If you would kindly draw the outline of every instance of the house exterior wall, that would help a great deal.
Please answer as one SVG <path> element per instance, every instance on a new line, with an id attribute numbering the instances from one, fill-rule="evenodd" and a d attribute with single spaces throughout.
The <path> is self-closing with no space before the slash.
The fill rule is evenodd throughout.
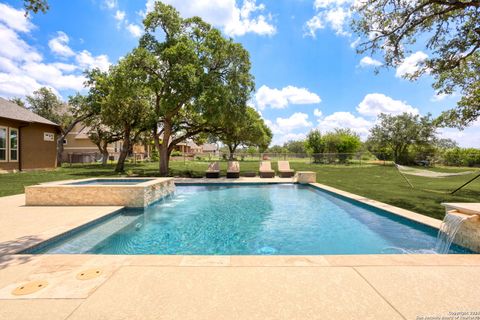
<path id="1" fill-rule="evenodd" d="M 5 127 L 17 129 L 19 130 L 19 161 L 12 161 L 0 162 L 0 170 L 5 170 L 9 171 L 14 170 L 19 170 L 21 165 L 21 170 L 42 169 L 56 168 L 56 150 L 57 128 L 56 126 L 36 123 L 27 123 L 10 119 L 0 118 L 0 127 Z M 50 133 L 54 134 L 53 141 L 44 141 L 44 133 Z M 7 153 L 9 152 L 9 148 L 7 146 Z"/>
<path id="2" fill-rule="evenodd" d="M 63 161 L 70 161 L 69 156 L 70 155 L 74 154 L 99 153 L 99 149 L 88 137 L 85 132 L 81 132 L 84 128 L 84 124 L 80 123 L 73 128 L 71 132 L 67 134 L 66 138 L 66 142 L 64 145 L 64 149 L 62 155 Z M 110 144 L 108 147 L 108 151 L 111 153 L 115 152 L 114 144 Z"/>

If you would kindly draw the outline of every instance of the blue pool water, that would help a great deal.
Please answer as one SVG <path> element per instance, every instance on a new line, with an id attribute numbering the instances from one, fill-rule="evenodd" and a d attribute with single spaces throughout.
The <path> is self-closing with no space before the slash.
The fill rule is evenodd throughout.
<path id="1" fill-rule="evenodd" d="M 95 180 L 80 181 L 78 182 L 68 183 L 68 185 L 135 185 L 149 181 L 154 180 L 152 179 L 93 179 Z"/>
<path id="2" fill-rule="evenodd" d="M 177 186 L 176 194 L 145 209 L 137 210 L 125 210 L 109 219 L 79 232 L 32 249 L 29 253 L 80 253 L 113 254 L 258 255 L 369 254 L 412 253 L 433 253 L 437 230 L 351 200 L 310 187 L 290 184 L 286 185 L 200 186 Z M 453 246 L 450 253 L 467 253 L 464 249 Z"/>

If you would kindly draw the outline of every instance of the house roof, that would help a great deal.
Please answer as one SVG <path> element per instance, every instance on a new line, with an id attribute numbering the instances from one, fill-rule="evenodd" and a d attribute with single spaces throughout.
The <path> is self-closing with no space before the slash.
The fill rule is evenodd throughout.
<path id="1" fill-rule="evenodd" d="M 52 125 L 59 126 L 53 122 L 42 117 L 34 113 L 29 110 L 19 106 L 18 105 L 0 97 L 0 117 L 10 119 L 32 123 L 38 123 Z"/>

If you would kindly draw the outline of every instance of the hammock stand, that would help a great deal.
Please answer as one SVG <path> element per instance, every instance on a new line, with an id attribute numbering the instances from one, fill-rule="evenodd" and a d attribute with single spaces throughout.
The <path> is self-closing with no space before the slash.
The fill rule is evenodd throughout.
<path id="1" fill-rule="evenodd" d="M 394 162 L 395 167 L 401 176 L 402 176 L 412 189 L 414 189 L 413 185 L 410 181 L 405 175 L 406 174 L 425 177 L 434 178 L 442 178 L 446 177 L 455 176 L 468 175 L 474 173 L 474 171 L 469 171 L 454 173 L 447 173 L 435 172 L 427 170 L 422 169 L 410 168 L 406 166 L 399 165 Z M 450 193 L 450 194 L 454 194 L 480 177 L 480 173 L 474 177 Z M 402 168 L 405 172 L 406 170 L 405 174 L 402 172 Z"/>

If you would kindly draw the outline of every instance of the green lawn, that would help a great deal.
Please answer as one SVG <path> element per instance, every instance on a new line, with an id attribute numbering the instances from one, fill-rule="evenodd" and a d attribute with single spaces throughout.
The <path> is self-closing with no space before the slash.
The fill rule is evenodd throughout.
<path id="1" fill-rule="evenodd" d="M 412 176 L 408 176 L 416 188 L 413 191 L 398 173 L 394 167 L 381 165 L 345 166 L 316 165 L 303 162 L 291 162 L 292 168 L 296 170 L 307 170 L 317 172 L 317 181 L 324 184 L 413 211 L 437 218 L 443 218 L 444 212 L 440 202 L 480 202 L 480 178 L 454 196 L 447 194 L 472 177 L 472 175 L 436 179 Z M 25 186 L 50 181 L 105 176 L 115 176 L 112 164 L 105 167 L 95 165 L 82 165 L 68 166 L 52 171 L 25 172 L 0 175 L 0 196 L 22 193 Z M 202 177 L 209 162 L 191 161 L 172 161 L 171 166 L 171 175 L 177 176 Z M 156 176 L 158 169 L 158 163 L 146 163 L 144 164 L 128 164 L 126 169 L 142 176 Z M 240 163 L 242 172 L 253 171 L 258 171 L 258 161 L 245 161 Z M 446 171 L 460 171 L 473 170 L 464 168 L 460 169 L 442 168 L 433 170 Z M 226 162 L 221 162 L 221 170 L 226 171 Z M 273 163 L 275 170 L 277 165 Z"/>

